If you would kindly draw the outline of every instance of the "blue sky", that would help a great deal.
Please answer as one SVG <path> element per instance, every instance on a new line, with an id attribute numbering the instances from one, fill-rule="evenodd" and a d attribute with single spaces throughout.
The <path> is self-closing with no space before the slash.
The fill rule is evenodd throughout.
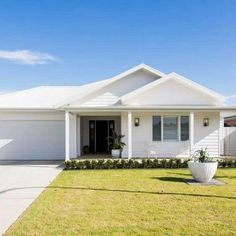
<path id="1" fill-rule="evenodd" d="M 217 0 L 157 0 L 100 0 L 86 1 L 80 0 L 20 1 L 14 1 L 2 0 L 0 6 L 0 90 L 7 91 L 22 89 L 43 85 L 77 85 L 89 82 L 108 78 L 142 62 L 154 67 L 166 73 L 174 71 L 226 95 L 236 94 L 236 0 L 223 1 Z"/>

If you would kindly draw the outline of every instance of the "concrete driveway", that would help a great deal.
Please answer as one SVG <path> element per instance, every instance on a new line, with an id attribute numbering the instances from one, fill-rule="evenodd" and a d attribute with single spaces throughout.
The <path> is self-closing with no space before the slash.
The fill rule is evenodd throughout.
<path id="1" fill-rule="evenodd" d="M 62 169 L 61 162 L 55 161 L 11 161 L 13 162 L 0 161 L 0 236 L 7 230 L 26 209 L 54 179 L 58 175 Z"/>

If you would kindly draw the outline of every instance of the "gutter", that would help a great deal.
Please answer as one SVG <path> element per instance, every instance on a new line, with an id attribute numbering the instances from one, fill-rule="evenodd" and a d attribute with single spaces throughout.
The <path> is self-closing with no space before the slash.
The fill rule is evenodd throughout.
<path id="1" fill-rule="evenodd" d="M 48 112 L 52 112 L 59 111 L 59 110 L 52 108 L 38 108 L 34 107 L 30 108 L 26 107 L 18 108 L 20 107 L 14 108 L 15 107 L 7 108 L 1 108 L 0 106 L 0 113 L 1 111 L 6 112 L 4 111 L 9 112 L 27 112 L 31 111 L 44 112 L 42 111 Z"/>
<path id="2" fill-rule="evenodd" d="M 127 111 L 236 111 L 236 106 L 224 107 L 215 107 L 209 106 L 211 107 L 203 106 L 197 106 L 193 107 L 189 106 L 182 107 L 184 106 L 177 106 L 173 107 L 167 106 L 148 106 L 144 107 L 136 106 L 117 106 L 115 107 L 65 107 L 60 109 L 60 110 L 67 111 L 93 111 L 91 112 L 98 111 L 120 111 L 118 112 Z"/>
<path id="3" fill-rule="evenodd" d="M 138 106 L 117 106 L 89 107 L 84 107 L 80 106 L 76 107 L 67 106 L 65 107 L 55 108 L 41 107 L 43 108 L 33 107 L 32 108 L 26 107 L 18 108 L 20 107 L 5 108 L 1 108 L 0 106 L 0 111 L 7 112 L 28 112 L 32 111 L 37 112 L 45 112 L 66 111 L 91 111 L 89 112 L 102 111 L 107 112 L 112 111 L 116 111 L 120 112 L 125 111 L 236 111 L 236 106 L 225 106 L 221 107 L 207 106 L 144 106 L 146 107 Z"/>

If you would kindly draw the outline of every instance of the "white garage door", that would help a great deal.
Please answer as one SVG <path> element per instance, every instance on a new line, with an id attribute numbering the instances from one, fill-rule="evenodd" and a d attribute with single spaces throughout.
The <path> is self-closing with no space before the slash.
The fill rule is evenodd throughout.
<path id="1" fill-rule="evenodd" d="M 38 121 L 24 121 L 0 121 L 0 160 L 55 160 L 64 159 L 65 153 L 65 126 L 64 121 L 47 120 L 47 121 L 42 120 Z"/>

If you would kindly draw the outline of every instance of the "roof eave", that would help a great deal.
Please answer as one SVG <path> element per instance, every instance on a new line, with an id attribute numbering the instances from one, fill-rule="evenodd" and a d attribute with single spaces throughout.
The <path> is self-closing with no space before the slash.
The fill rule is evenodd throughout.
<path id="1" fill-rule="evenodd" d="M 69 111 L 131 111 L 129 110 L 136 111 L 236 111 L 236 106 L 226 106 L 228 107 L 220 106 L 100 106 L 94 107 L 77 106 L 75 107 L 69 106 L 65 107 L 59 109 Z"/>

